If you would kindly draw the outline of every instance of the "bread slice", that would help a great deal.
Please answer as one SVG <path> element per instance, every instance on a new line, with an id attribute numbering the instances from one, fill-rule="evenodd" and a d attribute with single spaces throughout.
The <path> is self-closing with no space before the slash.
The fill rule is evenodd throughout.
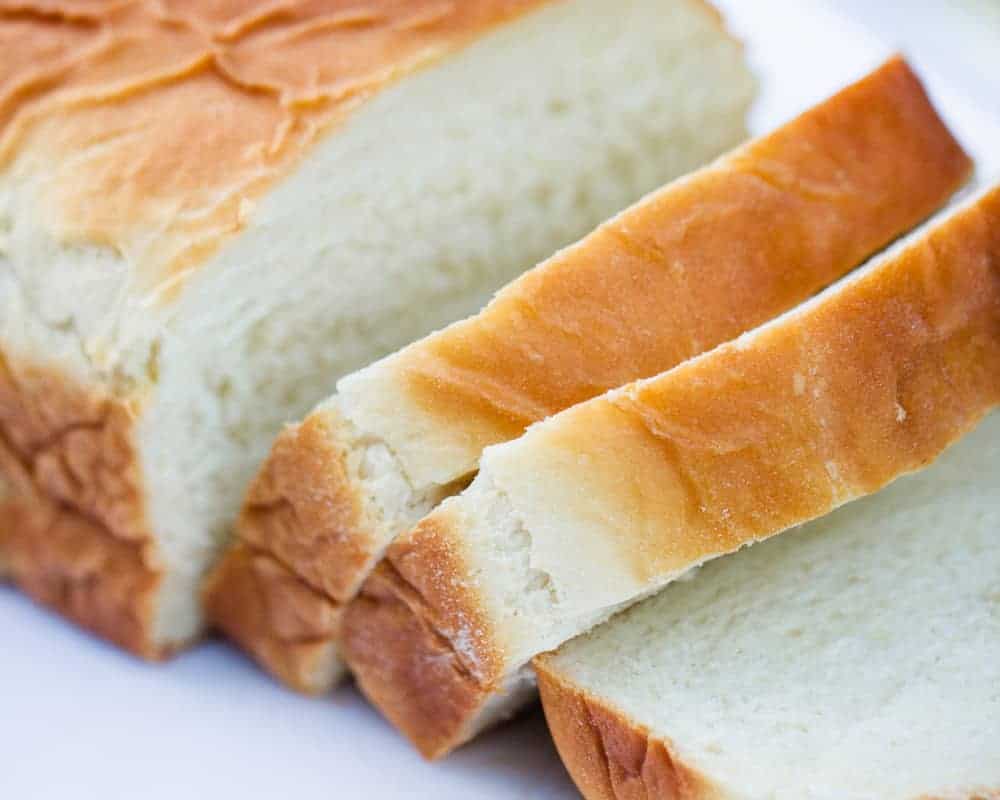
<path id="1" fill-rule="evenodd" d="M 202 626 L 198 586 L 230 533 L 247 485 L 283 422 L 298 418 L 333 389 L 337 377 L 480 306 L 495 288 L 644 193 L 741 141 L 753 86 L 740 49 L 711 8 L 697 0 L 463 0 L 397 0 L 205 3 L 58 3 L 26 1 L 0 11 L 0 445 L 21 489 L 0 508 L 0 558 L 25 590 L 78 622 L 144 656 L 159 657 L 192 639 Z"/>
<path id="2" fill-rule="evenodd" d="M 689 581 L 678 582 L 592 632 L 535 661 L 546 716 L 567 767 L 587 800 L 616 800 L 627 797 L 799 800 L 914 800 L 919 797 L 977 800 L 1000 797 L 1000 559 L 997 472 L 1000 467 L 1000 413 L 994 413 L 930 467 L 801 529 L 708 564 Z"/>
<path id="3" fill-rule="evenodd" d="M 870 76 L 774 132 L 650 196 L 506 288 L 484 311 L 340 381 L 338 394 L 280 437 L 250 494 L 239 524 L 240 541 L 210 579 L 207 595 L 212 618 L 275 675 L 303 691 L 324 692 L 342 671 L 335 649 L 339 614 L 391 540 L 470 480 L 484 447 L 515 438 L 531 423 L 635 378 L 653 375 L 786 310 L 855 266 L 939 206 L 966 174 L 968 163 L 932 108 L 906 63 L 896 58 Z"/>
<path id="4" fill-rule="evenodd" d="M 792 312 L 658 377 L 628 385 L 536 424 L 517 440 L 485 450 L 476 479 L 463 493 L 446 501 L 387 549 L 385 557 L 344 612 L 340 646 L 362 689 L 428 757 L 441 755 L 516 708 L 531 686 L 529 662 L 708 560 L 816 517 L 928 464 L 1000 401 L 1000 186 Z"/>

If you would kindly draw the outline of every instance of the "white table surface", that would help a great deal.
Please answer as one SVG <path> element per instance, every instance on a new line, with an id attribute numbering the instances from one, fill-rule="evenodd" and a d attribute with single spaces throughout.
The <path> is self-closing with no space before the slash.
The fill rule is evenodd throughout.
<path id="1" fill-rule="evenodd" d="M 301 793 L 310 798 L 432 798 L 436 800 L 576 797 L 536 712 L 482 738 L 441 764 L 425 764 L 348 685 L 326 700 L 307 700 L 279 688 L 239 655 L 217 642 L 208 643 L 164 666 L 145 665 L 71 628 L 7 587 L 0 589 L 0 800 L 158 798 L 285 798 Z M 770 128 L 868 70 L 893 49 L 903 49 L 927 79 L 940 108 L 980 164 L 981 175 L 1000 176 L 1000 102 L 995 75 L 984 67 L 984 58 L 1000 67 L 1000 49 L 974 34 L 977 19 L 992 20 L 995 34 L 1000 0 L 966 0 L 961 19 L 941 7 L 947 4 L 853 0 L 831 6 L 774 0 L 719 0 L 733 27 L 744 39 L 764 89 L 752 123 L 757 132 Z M 954 48 L 974 39 L 963 58 L 951 58 Z"/>

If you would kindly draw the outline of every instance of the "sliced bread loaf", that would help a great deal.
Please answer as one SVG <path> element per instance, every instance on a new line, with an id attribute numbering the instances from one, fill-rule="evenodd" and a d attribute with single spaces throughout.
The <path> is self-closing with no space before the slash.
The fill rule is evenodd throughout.
<path id="1" fill-rule="evenodd" d="M 281 436 L 251 491 L 239 522 L 240 541 L 211 577 L 206 595 L 213 619 L 279 678 L 304 691 L 323 692 L 342 671 L 336 650 L 340 612 L 390 542 L 471 478 L 484 447 L 515 438 L 531 423 L 630 380 L 656 374 L 788 309 L 855 266 L 939 206 L 966 174 L 967 161 L 931 107 L 917 79 L 902 60 L 894 59 L 865 79 L 774 132 L 655 193 L 507 287 L 484 311 L 339 381 L 338 394 Z"/>
<path id="2" fill-rule="evenodd" d="M 0 3 L 0 447 L 5 481 L 18 489 L 0 508 L 0 560 L 24 590 L 82 624 L 144 656 L 159 657 L 193 638 L 201 628 L 200 581 L 228 537 L 246 487 L 283 422 L 298 418 L 332 391 L 336 378 L 480 306 L 495 288 L 665 180 L 696 167 L 744 138 L 744 117 L 754 90 L 738 43 L 728 36 L 712 8 L 698 0 L 462 0 L 305 0 L 301 2 L 25 2 Z"/>
<path id="3" fill-rule="evenodd" d="M 595 630 L 535 662 L 547 719 L 567 767 L 587 800 L 618 800 L 622 798 L 784 800 L 908 800 L 923 798 L 978 800 L 1000 797 L 1000 538 L 1000 413 L 994 413 L 930 467 L 801 529 L 718 560 Z"/>
<path id="4" fill-rule="evenodd" d="M 439 756 L 515 709 L 531 690 L 530 659 L 595 626 L 607 617 L 708 560 L 829 512 L 931 462 L 1000 401 L 1000 186 L 981 196 L 793 312 L 658 377 L 626 386 L 535 424 L 518 440 L 486 449 L 475 481 L 460 495 L 450 498 L 393 544 L 344 614 L 340 646 L 362 689 L 427 756 Z"/>

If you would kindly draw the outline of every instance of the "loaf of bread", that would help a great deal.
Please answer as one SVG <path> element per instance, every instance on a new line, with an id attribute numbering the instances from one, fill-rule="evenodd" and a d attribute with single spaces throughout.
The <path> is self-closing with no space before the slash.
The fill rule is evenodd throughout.
<path id="1" fill-rule="evenodd" d="M 535 661 L 546 717 L 567 767 L 587 800 L 617 800 L 624 797 L 765 800 L 913 800 L 918 797 L 972 800 L 1000 797 L 1000 560 L 997 474 L 1000 469 L 1000 413 L 994 413 L 930 467 L 805 527 L 707 565 L 689 581 L 678 582 L 594 631 Z"/>
<path id="2" fill-rule="evenodd" d="M 230 533 L 246 488 L 282 423 L 299 417 L 333 390 L 337 377 L 477 308 L 499 286 L 636 198 L 740 142 L 754 86 L 738 46 L 711 8 L 698 0 L 461 0 L 306 0 L 302 2 L 82 2 L 29 0 L 0 6 L 0 471 L 8 491 L 0 511 L 0 563 L 25 591 L 85 626 L 143 656 L 159 657 L 191 640 L 201 628 L 199 585 Z"/>
<path id="3" fill-rule="evenodd" d="M 774 132 L 655 193 L 507 287 L 484 311 L 340 381 L 338 394 L 279 438 L 240 515 L 239 542 L 208 581 L 207 605 L 214 620 L 280 679 L 304 691 L 323 692 L 343 671 L 335 648 L 340 612 L 390 542 L 471 478 L 484 447 L 516 438 L 529 424 L 633 379 L 655 375 L 786 310 L 845 273 L 938 207 L 965 177 L 969 163 L 936 115 L 907 64 L 896 58 L 865 79 Z"/>
<path id="4" fill-rule="evenodd" d="M 512 713 L 532 689 L 529 662 L 706 561 L 815 518 L 928 464 L 1000 402 L 1000 186 L 983 195 L 792 312 L 659 376 L 614 390 L 534 425 L 519 439 L 486 449 L 475 481 L 396 540 L 343 614 L 340 646 L 362 690 L 429 757 L 442 755 L 497 719 Z"/>

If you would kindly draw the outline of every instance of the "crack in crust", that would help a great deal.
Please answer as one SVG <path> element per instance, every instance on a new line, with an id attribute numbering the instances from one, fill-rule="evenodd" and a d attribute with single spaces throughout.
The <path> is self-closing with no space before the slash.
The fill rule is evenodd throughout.
<path id="1" fill-rule="evenodd" d="M 490 646 L 492 638 L 484 615 L 470 612 L 480 606 L 471 587 L 447 577 L 464 573 L 457 562 L 462 558 L 446 524 L 428 516 L 406 538 L 395 543 L 364 584 L 359 595 L 346 606 L 341 629 L 341 648 L 362 691 L 429 760 L 441 757 L 463 742 L 486 701 L 500 689 L 502 682 L 502 659 Z"/>
<path id="2" fill-rule="evenodd" d="M 243 541 L 232 547 L 206 582 L 203 597 L 206 612 L 211 620 L 281 681 L 298 691 L 309 694 L 321 693 L 337 680 L 342 669 L 338 656 L 336 644 L 342 608 L 305 582 L 271 553 Z"/>
<path id="3" fill-rule="evenodd" d="M 725 794 L 695 769 L 678 758 L 670 743 L 652 735 L 648 729 L 631 721 L 623 712 L 589 695 L 561 677 L 548 667 L 544 656 L 534 661 L 543 707 L 550 730 L 564 764 L 578 788 L 587 800 L 724 800 Z"/>
<path id="4" fill-rule="evenodd" d="M 0 355 L 0 477 L 8 490 L 0 498 L 0 560 L 9 576 L 30 596 L 93 632 L 141 656 L 155 660 L 169 654 L 153 638 L 155 595 L 162 577 L 145 513 L 140 469 L 131 439 L 137 404 L 83 388 L 57 369 L 12 364 Z"/>
<path id="5" fill-rule="evenodd" d="M 0 85 L 0 168 L 17 158 L 50 176 L 39 198 L 41 214 L 57 235 L 107 244 L 135 261 L 143 289 L 168 301 L 178 296 L 182 285 L 224 242 L 245 228 L 254 203 L 300 163 L 303 155 L 378 90 L 456 50 L 495 27 L 543 5 L 543 0 L 365 0 L 361 3 L 336 0 L 209 2 L 202 0 L 121 1 L 83 4 L 66 0 L 22 0 L 16 4 L 0 3 L 0 41 L 5 79 Z M 128 164 L 128 180 L 122 180 L 123 164 Z"/>
<path id="6" fill-rule="evenodd" d="M 336 421 L 318 413 L 309 415 L 301 424 L 288 427 L 282 432 L 250 490 L 238 524 L 239 539 L 287 566 L 293 566 L 303 582 L 336 602 L 345 602 L 356 590 L 357 577 L 372 556 L 358 536 L 345 536 L 344 532 L 365 530 L 360 500 L 347 473 L 344 453 L 337 443 Z"/>

